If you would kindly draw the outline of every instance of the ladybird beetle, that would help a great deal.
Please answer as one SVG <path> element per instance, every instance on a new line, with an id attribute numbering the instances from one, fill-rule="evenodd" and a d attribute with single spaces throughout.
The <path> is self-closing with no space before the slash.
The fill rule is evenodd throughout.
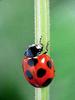
<path id="1" fill-rule="evenodd" d="M 24 54 L 25 56 L 22 62 L 22 64 L 24 75 L 27 81 L 33 86 L 39 88 L 48 86 L 50 84 L 54 77 L 54 64 L 52 59 L 46 54 L 41 54 L 41 52 L 43 49 L 44 48 L 40 45 L 33 45 L 31 46 L 26 50 Z"/>

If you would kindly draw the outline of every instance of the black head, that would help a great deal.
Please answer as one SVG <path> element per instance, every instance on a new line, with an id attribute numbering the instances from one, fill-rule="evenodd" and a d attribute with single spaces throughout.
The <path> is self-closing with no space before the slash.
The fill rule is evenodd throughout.
<path id="1" fill-rule="evenodd" d="M 43 49 L 43 46 L 40 44 L 34 44 L 30 46 L 29 47 L 25 52 L 24 55 L 27 57 L 34 57 L 39 55 Z"/>

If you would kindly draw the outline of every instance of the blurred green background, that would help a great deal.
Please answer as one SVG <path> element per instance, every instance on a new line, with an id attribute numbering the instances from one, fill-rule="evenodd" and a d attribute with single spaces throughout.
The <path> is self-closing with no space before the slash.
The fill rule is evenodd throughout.
<path id="1" fill-rule="evenodd" d="M 23 56 L 25 48 L 30 44 L 34 43 L 34 1 L 32 0 L 0 0 L 0 100 L 34 100 L 34 88 L 27 83 L 24 79 L 21 63 Z M 54 80 L 50 86 L 50 100 L 75 100 L 75 62 L 75 58 L 74 54 L 75 50 L 75 0 L 51 0 L 50 7 L 51 17 L 50 15 L 51 23 L 51 49 L 52 47 L 51 54 L 53 59 L 55 63 L 56 75 L 55 79 Z"/>

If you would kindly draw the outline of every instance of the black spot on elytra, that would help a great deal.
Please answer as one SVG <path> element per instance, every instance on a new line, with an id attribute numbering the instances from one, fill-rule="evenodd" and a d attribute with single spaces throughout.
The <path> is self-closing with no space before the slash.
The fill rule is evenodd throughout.
<path id="1" fill-rule="evenodd" d="M 31 72 L 27 70 L 26 73 L 26 75 L 30 80 L 34 78 L 33 77 L 31 73 L 29 73 Z"/>
<path id="2" fill-rule="evenodd" d="M 50 69 L 52 66 L 51 61 L 47 61 L 47 65 Z"/>
<path id="3" fill-rule="evenodd" d="M 42 86 L 44 87 L 48 86 L 51 82 L 52 80 L 52 78 L 48 78 L 43 84 Z"/>
<path id="4" fill-rule="evenodd" d="M 38 62 L 38 60 L 34 58 L 32 58 L 28 60 L 28 65 L 33 66 L 35 66 Z"/>
<path id="5" fill-rule="evenodd" d="M 42 77 L 46 74 L 46 70 L 41 68 L 37 71 L 37 77 L 41 78 Z"/>

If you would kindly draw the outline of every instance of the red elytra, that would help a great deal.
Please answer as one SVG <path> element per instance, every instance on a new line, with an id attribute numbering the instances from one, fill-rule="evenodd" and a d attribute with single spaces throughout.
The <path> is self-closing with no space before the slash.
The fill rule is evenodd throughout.
<path id="1" fill-rule="evenodd" d="M 26 79 L 29 83 L 35 87 L 45 87 L 49 85 L 53 79 L 55 75 L 54 72 L 54 64 L 52 59 L 46 54 L 41 54 L 43 55 L 40 55 L 36 57 L 31 58 L 27 57 L 24 58 L 22 64 L 24 75 Z"/>

